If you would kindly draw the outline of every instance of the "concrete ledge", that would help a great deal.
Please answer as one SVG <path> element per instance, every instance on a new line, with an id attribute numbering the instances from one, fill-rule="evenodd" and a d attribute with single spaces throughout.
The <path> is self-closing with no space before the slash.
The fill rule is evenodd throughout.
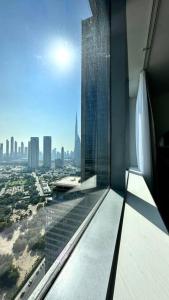
<path id="1" fill-rule="evenodd" d="M 123 198 L 116 193 L 110 190 L 92 221 L 89 225 L 66 264 L 58 276 L 57 280 L 55 282 L 45 298 L 47 300 L 60 299 L 69 300 L 73 300 L 77 299 L 80 300 L 93 299 L 102 300 L 106 298 L 112 264 L 116 242 L 119 226 L 123 203 Z"/>

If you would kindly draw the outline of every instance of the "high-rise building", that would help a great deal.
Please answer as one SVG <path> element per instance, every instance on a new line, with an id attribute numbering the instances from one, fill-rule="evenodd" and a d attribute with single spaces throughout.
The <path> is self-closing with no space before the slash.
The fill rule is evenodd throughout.
<path id="1" fill-rule="evenodd" d="M 80 167 L 81 163 L 81 147 L 80 138 L 78 132 L 78 128 L 77 113 L 76 115 L 75 130 L 75 139 L 74 154 L 74 163 L 76 167 Z"/>
<path id="2" fill-rule="evenodd" d="M 28 147 L 25 147 L 24 150 L 24 154 L 27 159 L 28 156 Z"/>
<path id="3" fill-rule="evenodd" d="M 62 168 L 64 167 L 64 147 L 62 147 L 61 150 L 61 156 Z"/>
<path id="4" fill-rule="evenodd" d="M 44 136 L 43 139 L 43 166 L 46 168 L 51 168 L 51 154 L 52 140 L 51 136 Z"/>
<path id="5" fill-rule="evenodd" d="M 15 141 L 15 158 L 17 158 L 17 141 Z"/>
<path id="6" fill-rule="evenodd" d="M 7 138 L 6 143 L 6 160 L 10 159 L 9 158 L 9 140 Z"/>
<path id="7" fill-rule="evenodd" d="M 39 138 L 37 137 L 31 137 L 29 147 L 29 167 L 32 169 L 37 169 L 39 166 Z"/>
<path id="8" fill-rule="evenodd" d="M 28 165 L 30 168 L 31 164 L 31 141 L 29 141 L 28 144 Z"/>
<path id="9" fill-rule="evenodd" d="M 81 157 L 81 170 L 82 182 L 97 173 L 97 186 L 105 186 L 109 184 L 110 166 L 109 162 L 110 156 L 110 91 L 110 47 L 109 24 L 108 20 L 106 18 L 103 25 L 99 20 L 98 15 L 100 17 L 105 9 L 105 2 L 99 0 L 100 6 L 96 5 L 96 1 L 93 1 L 92 9 L 93 13 L 93 17 L 87 19 L 82 22 L 82 71 L 81 110 L 82 114 L 81 119 L 81 146 L 82 150 Z"/>
<path id="10" fill-rule="evenodd" d="M 57 156 L 56 149 L 55 147 L 52 151 L 52 160 L 55 160 Z"/>
<path id="11" fill-rule="evenodd" d="M 97 98 L 97 86 L 96 81 L 97 72 L 96 63 L 97 59 L 96 52 L 96 32 L 97 28 L 95 19 L 96 18 L 92 17 L 82 21 L 82 81 L 81 104 L 81 173 L 82 181 L 87 179 L 96 174 L 96 135 L 97 137 L 96 128 L 96 118 L 97 112 L 96 108 Z"/>
<path id="12" fill-rule="evenodd" d="M 22 158 L 24 154 L 24 144 L 25 143 L 21 142 L 21 154 Z"/>
<path id="13" fill-rule="evenodd" d="M 56 154 L 56 159 L 61 159 L 61 154 L 58 150 Z"/>
<path id="14" fill-rule="evenodd" d="M 73 161 L 74 157 L 74 152 L 72 150 L 70 153 L 70 159 L 72 159 Z"/>
<path id="15" fill-rule="evenodd" d="M 10 155 L 12 159 L 14 156 L 14 137 L 11 137 L 11 142 Z"/>
<path id="16" fill-rule="evenodd" d="M 0 143 L 0 161 L 4 160 L 3 159 L 3 143 Z"/>

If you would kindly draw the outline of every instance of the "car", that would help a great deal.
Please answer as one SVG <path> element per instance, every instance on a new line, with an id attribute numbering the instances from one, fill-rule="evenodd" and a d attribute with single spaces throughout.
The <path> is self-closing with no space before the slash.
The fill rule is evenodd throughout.
<path id="1" fill-rule="evenodd" d="M 25 292 L 22 292 L 20 296 L 21 300 L 25 294 Z"/>
<path id="2" fill-rule="evenodd" d="M 29 288 L 31 286 L 32 282 L 32 280 L 30 280 L 28 284 Z"/>

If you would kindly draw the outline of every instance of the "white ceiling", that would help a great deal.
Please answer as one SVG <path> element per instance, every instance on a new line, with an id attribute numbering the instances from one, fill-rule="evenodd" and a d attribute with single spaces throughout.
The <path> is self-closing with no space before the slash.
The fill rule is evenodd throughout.
<path id="1" fill-rule="evenodd" d="M 149 29 L 152 28 L 152 23 L 150 27 L 152 7 L 158 7 L 157 3 L 159 3 L 159 8 L 155 24 L 154 28 L 154 32 L 151 44 L 150 50 L 150 54 L 148 62 L 146 69 L 148 72 L 149 77 L 151 86 L 154 93 L 160 93 L 169 92 L 169 0 L 127 0 L 127 28 L 128 50 L 129 74 L 129 93 L 131 98 L 136 97 L 138 88 L 139 73 L 143 69 L 146 51 L 142 49 L 146 48 L 147 44 Z"/>
<path id="2" fill-rule="evenodd" d="M 127 0 L 127 29 L 128 51 L 128 56 L 129 78 L 129 94 L 131 98 L 136 97 L 138 88 L 139 74 L 143 70 L 145 55 L 145 51 L 142 49 L 146 48 L 148 36 L 150 21 L 152 8 L 153 0 Z"/>

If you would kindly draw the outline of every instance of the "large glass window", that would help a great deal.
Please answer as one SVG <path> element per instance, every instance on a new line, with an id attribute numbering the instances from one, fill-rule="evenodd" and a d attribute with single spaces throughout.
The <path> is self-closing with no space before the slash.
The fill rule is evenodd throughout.
<path id="1" fill-rule="evenodd" d="M 109 186 L 109 119 L 109 88 L 110 76 L 109 25 L 107 1 L 69 0 L 45 0 L 41 1 L 33 0 L 1 0 L 0 5 L 0 99 L 1 103 L 0 124 L 0 261 L 0 299 L 28 299 L 38 284 L 72 238 L 92 210 L 105 195 Z"/>

